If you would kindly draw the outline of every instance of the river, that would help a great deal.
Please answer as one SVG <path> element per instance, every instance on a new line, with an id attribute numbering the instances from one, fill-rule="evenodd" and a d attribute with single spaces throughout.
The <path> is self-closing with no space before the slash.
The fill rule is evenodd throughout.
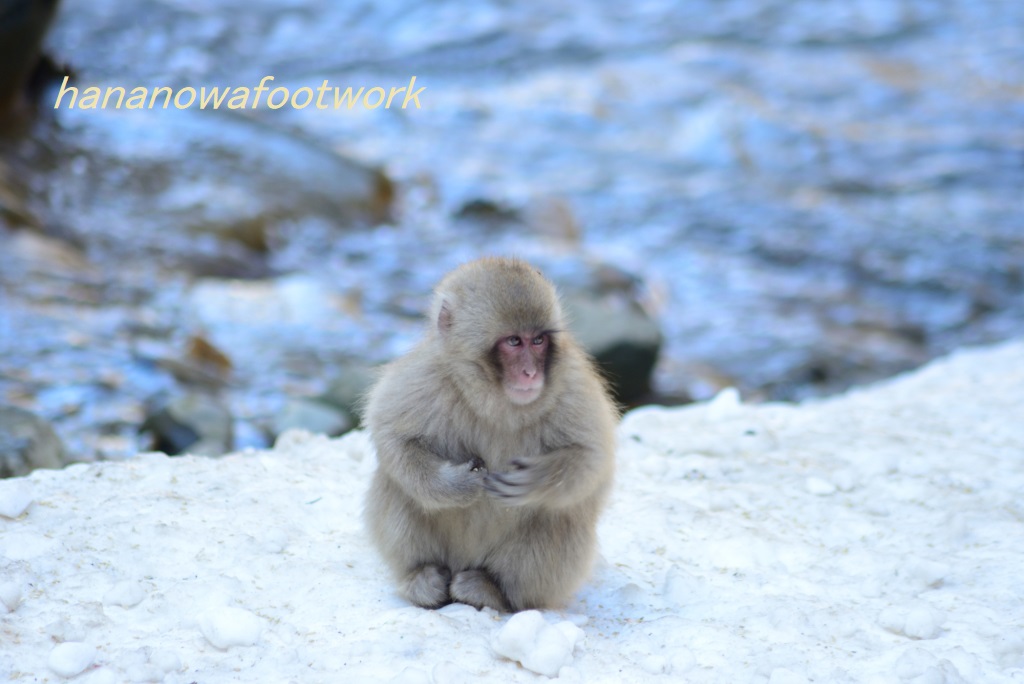
<path id="1" fill-rule="evenodd" d="M 75 87 L 255 88 L 262 81 L 287 89 L 405 87 L 389 108 L 294 106 L 207 110 L 46 109 L 27 139 L 6 142 L 8 219 L 0 219 L 0 250 L 8 251 L 0 278 L 0 401 L 27 407 L 52 421 L 73 452 L 84 458 L 125 456 L 150 446 L 139 430 L 152 398 L 200 382 L 173 364 L 201 339 L 226 354 L 231 378 L 218 385 L 235 415 L 237 446 L 266 444 L 272 417 L 289 397 L 314 395 L 347 363 L 385 361 L 411 344 L 431 285 L 451 266 L 482 253 L 514 253 L 535 261 L 559 282 L 582 282 L 598 263 L 614 266 L 666 335 L 654 385 L 664 398 L 702 399 L 731 384 L 750 400 L 792 400 L 827 394 L 892 375 L 962 346 L 1024 334 L 1024 3 L 1007 0 L 854 0 L 726 0 L 613 2 L 335 2 L 66 0 L 48 37 L 48 51 L 76 70 Z M 20 200 L 38 226 L 27 229 L 13 208 Z"/>

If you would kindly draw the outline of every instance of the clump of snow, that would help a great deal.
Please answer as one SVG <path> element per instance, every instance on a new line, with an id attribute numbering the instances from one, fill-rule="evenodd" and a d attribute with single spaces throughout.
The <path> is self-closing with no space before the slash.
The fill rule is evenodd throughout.
<path id="1" fill-rule="evenodd" d="M 126 654 L 123 663 L 128 680 L 132 682 L 163 682 L 169 673 L 177 672 L 183 668 L 180 658 L 174 652 L 144 647 Z"/>
<path id="2" fill-rule="evenodd" d="M 262 624 L 259 618 L 252 613 L 243 609 L 228 607 L 221 607 L 208 610 L 201 614 L 198 621 L 199 627 L 203 635 L 211 644 L 220 649 L 227 649 L 233 646 L 247 646 L 255 644 L 258 640 L 262 629 Z"/>
<path id="3" fill-rule="evenodd" d="M 0 516 L 11 519 L 17 518 L 23 514 L 33 502 L 33 498 L 27 480 L 23 478 L 14 478 L 0 481 Z"/>
<path id="4" fill-rule="evenodd" d="M 879 624 L 889 631 L 915 639 L 932 639 L 938 636 L 941 628 L 942 618 L 938 612 L 926 603 L 918 603 L 910 606 L 890 606 L 883 610 L 879 617 Z"/>
<path id="5" fill-rule="evenodd" d="M 16 610 L 22 598 L 22 593 L 20 585 L 16 582 L 12 581 L 7 581 L 0 584 L 0 604 L 6 611 L 10 612 Z"/>
<path id="6" fill-rule="evenodd" d="M 130 608 L 135 606 L 142 602 L 145 597 L 144 589 L 137 582 L 131 581 L 121 581 L 103 595 L 103 603 L 107 605 L 116 605 L 126 608 Z"/>
<path id="7" fill-rule="evenodd" d="M 837 486 L 831 482 L 828 481 L 821 478 L 812 476 L 807 478 L 805 482 L 805 486 L 808 492 L 814 494 L 824 496 L 832 494 L 837 490 Z"/>
<path id="8" fill-rule="evenodd" d="M 1020 590 L 1024 510 L 1024 342 L 961 353 L 902 378 L 827 400 L 798 405 L 746 405 L 731 391 L 706 404 L 674 409 L 651 407 L 627 413 L 619 430 L 619 467 L 610 506 L 599 527 L 601 554 L 592 578 L 564 610 L 509 616 L 456 604 L 430 612 L 401 600 L 361 526 L 362 499 L 376 462 L 368 439 L 361 431 L 335 440 L 296 431 L 284 434 L 272 450 L 243 452 L 216 459 L 146 454 L 128 461 L 74 465 L 0 483 L 0 681 L 52 681 L 65 676 L 87 684 L 371 681 L 443 684 L 488 680 L 529 683 L 550 675 L 562 681 L 839 682 L 980 682 L 1003 684 L 1024 680 L 1024 595 Z"/>
<path id="9" fill-rule="evenodd" d="M 49 654 L 48 667 L 55 673 L 66 678 L 74 677 L 80 674 L 93 664 L 97 654 L 96 649 L 88 644 L 79 642 L 65 642 L 54 647 Z"/>
<path id="10" fill-rule="evenodd" d="M 540 612 L 535 610 L 528 610 L 513 615 L 497 633 L 493 641 L 493 649 L 497 654 L 520 663 L 529 670 L 552 677 L 557 676 L 561 669 L 571 664 L 574 648 L 584 635 L 583 630 L 568 621 L 562 621 L 554 625 L 549 624 Z"/>

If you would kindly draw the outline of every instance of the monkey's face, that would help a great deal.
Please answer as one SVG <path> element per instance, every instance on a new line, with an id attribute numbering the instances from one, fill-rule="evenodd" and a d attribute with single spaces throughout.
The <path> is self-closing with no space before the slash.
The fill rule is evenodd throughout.
<path id="1" fill-rule="evenodd" d="M 541 394 L 544 388 L 546 363 L 551 343 L 550 334 L 546 332 L 525 331 L 499 338 L 495 350 L 502 377 L 502 385 L 507 396 L 515 405 L 526 405 L 536 400 Z"/>

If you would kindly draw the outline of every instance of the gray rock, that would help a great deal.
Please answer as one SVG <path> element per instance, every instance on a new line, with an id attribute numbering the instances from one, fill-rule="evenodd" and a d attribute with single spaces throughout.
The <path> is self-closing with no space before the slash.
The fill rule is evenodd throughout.
<path id="1" fill-rule="evenodd" d="M 100 255 L 117 257 L 121 253 L 159 255 L 158 264 L 185 269 L 196 275 L 227 277 L 266 277 L 272 270 L 266 261 L 272 244 L 377 224 L 390 216 L 393 189 L 384 173 L 342 156 L 326 145 L 228 111 L 142 109 L 127 115 L 115 109 L 69 109 L 65 102 L 56 115 L 77 135 L 61 141 L 56 156 L 88 160 L 88 173 L 77 173 L 61 165 L 50 173 L 47 187 L 60 187 L 70 206 L 52 205 L 46 221 L 67 226 L 75 238 L 100 247 Z M 134 230 L 137 225 L 147 225 L 146 231 Z M 152 131 L 160 131 L 157 145 Z"/>
<path id="2" fill-rule="evenodd" d="M 625 405 L 633 404 L 651 393 L 651 375 L 660 350 L 663 338 L 658 324 L 634 302 L 621 297 L 600 297 L 591 294 L 573 293 L 563 297 L 563 303 L 570 320 L 570 327 L 578 340 L 600 365 L 608 378 L 617 401 Z"/>
<path id="3" fill-rule="evenodd" d="M 160 403 L 151 410 L 144 423 L 142 429 L 153 433 L 155 448 L 170 455 L 186 453 L 211 456 L 221 455 L 231 450 L 233 445 L 233 419 L 229 410 L 221 400 L 208 394 L 197 392 L 191 392 Z"/>
<path id="4" fill-rule="evenodd" d="M 0 477 L 16 477 L 26 475 L 36 468 L 61 468 L 68 462 L 67 453 L 62 442 L 49 423 L 28 411 L 17 407 L 7 406 L 0 406 Z"/>
<path id="5" fill-rule="evenodd" d="M 320 433 L 332 436 L 337 436 L 353 428 L 356 424 L 344 411 L 313 399 L 300 398 L 290 400 L 286 405 L 283 411 L 273 419 L 273 431 L 276 437 L 291 429 L 300 429 L 315 433 Z"/>
<path id="6" fill-rule="evenodd" d="M 341 374 L 331 381 L 326 391 L 319 397 L 320 401 L 329 404 L 342 410 L 352 419 L 355 424 L 359 424 L 361 419 L 362 405 L 366 395 L 376 379 L 376 374 L 373 368 L 353 363 L 345 367 Z"/>

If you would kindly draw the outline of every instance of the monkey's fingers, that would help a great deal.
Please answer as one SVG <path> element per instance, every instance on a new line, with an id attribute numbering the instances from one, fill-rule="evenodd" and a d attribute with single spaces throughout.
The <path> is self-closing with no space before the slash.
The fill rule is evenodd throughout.
<path id="1" fill-rule="evenodd" d="M 489 494 L 506 503 L 514 505 L 524 498 L 532 489 L 530 482 L 518 476 L 519 472 L 509 473 L 491 473 L 484 480 L 484 488 Z"/>

